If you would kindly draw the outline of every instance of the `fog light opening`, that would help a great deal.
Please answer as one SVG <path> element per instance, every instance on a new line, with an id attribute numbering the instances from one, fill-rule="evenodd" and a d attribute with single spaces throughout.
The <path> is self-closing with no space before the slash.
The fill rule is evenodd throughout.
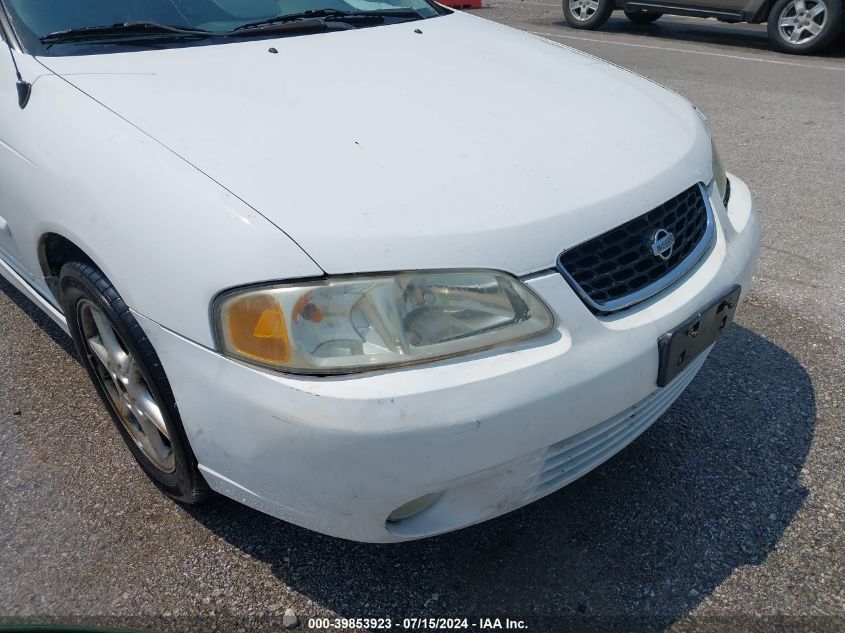
<path id="1" fill-rule="evenodd" d="M 391 524 L 396 524 L 413 517 L 428 509 L 442 496 L 442 492 L 428 494 L 411 501 L 395 509 L 387 518 L 387 522 Z"/>

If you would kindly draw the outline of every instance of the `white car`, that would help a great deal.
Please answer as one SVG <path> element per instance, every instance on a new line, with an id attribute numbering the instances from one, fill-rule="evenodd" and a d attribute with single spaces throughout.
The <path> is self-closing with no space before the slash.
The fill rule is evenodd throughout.
<path id="1" fill-rule="evenodd" d="M 565 486 L 628 445 L 668 408 L 693 378 L 749 288 L 759 249 L 759 219 L 746 184 L 724 171 L 702 115 L 683 98 L 639 76 L 553 42 L 421 0 L 89 0 L 0 0 L 2 32 L 9 49 L 0 58 L 0 272 L 69 332 L 102 399 L 140 466 L 162 490 L 180 502 L 197 502 L 213 490 L 274 516 L 323 533 L 358 541 L 389 542 L 432 536 L 502 515 Z"/>

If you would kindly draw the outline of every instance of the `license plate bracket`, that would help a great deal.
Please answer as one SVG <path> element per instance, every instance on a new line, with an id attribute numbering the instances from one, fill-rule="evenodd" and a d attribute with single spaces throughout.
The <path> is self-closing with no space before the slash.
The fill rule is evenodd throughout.
<path id="1" fill-rule="evenodd" d="M 719 339 L 733 320 L 741 293 L 740 285 L 736 285 L 725 295 L 713 302 L 673 330 L 658 337 L 659 363 L 657 386 L 664 387 L 686 368 L 697 357 Z"/>

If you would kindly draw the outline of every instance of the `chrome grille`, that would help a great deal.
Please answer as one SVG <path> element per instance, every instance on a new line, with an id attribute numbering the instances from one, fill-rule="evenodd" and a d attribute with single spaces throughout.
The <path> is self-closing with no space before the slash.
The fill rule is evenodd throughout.
<path id="1" fill-rule="evenodd" d="M 654 209 L 607 232 L 563 252 L 558 259 L 558 269 L 592 310 L 601 313 L 609 313 L 631 306 L 659 292 L 675 281 L 697 262 L 711 242 L 715 233 L 709 199 L 703 185 L 696 184 L 677 196 Z M 671 253 L 664 259 L 654 253 L 652 247 L 655 236 L 660 230 L 670 233 L 675 237 Z"/>

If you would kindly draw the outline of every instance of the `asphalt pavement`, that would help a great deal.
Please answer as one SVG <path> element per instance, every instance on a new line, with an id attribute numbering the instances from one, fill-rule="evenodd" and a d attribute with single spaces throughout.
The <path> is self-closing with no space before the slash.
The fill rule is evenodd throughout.
<path id="1" fill-rule="evenodd" d="M 845 42 L 823 57 L 788 57 L 770 50 L 762 27 L 732 26 L 710 21 L 666 18 L 649 27 L 634 26 L 619 14 L 600 32 L 582 33 L 564 26 L 559 4 L 537 1 L 493 0 L 478 15 L 516 26 L 630 68 L 685 95 L 709 117 L 725 164 L 748 183 L 761 207 L 764 225 L 762 260 L 749 300 L 690 388 L 661 420 L 623 452 L 581 480 L 535 504 L 485 524 L 426 541 L 388 546 L 361 545 L 314 534 L 223 499 L 201 508 L 183 508 L 163 497 L 136 467 L 96 397 L 65 336 L 9 285 L 0 281 L 0 617 L 188 630 L 280 629 L 282 613 L 290 606 L 305 620 L 308 616 L 393 618 L 438 616 L 530 618 L 531 631 L 604 626 L 630 630 L 725 628 L 817 630 L 845 630 L 845 227 Z M 533 115 L 527 98 L 524 117 Z"/>

